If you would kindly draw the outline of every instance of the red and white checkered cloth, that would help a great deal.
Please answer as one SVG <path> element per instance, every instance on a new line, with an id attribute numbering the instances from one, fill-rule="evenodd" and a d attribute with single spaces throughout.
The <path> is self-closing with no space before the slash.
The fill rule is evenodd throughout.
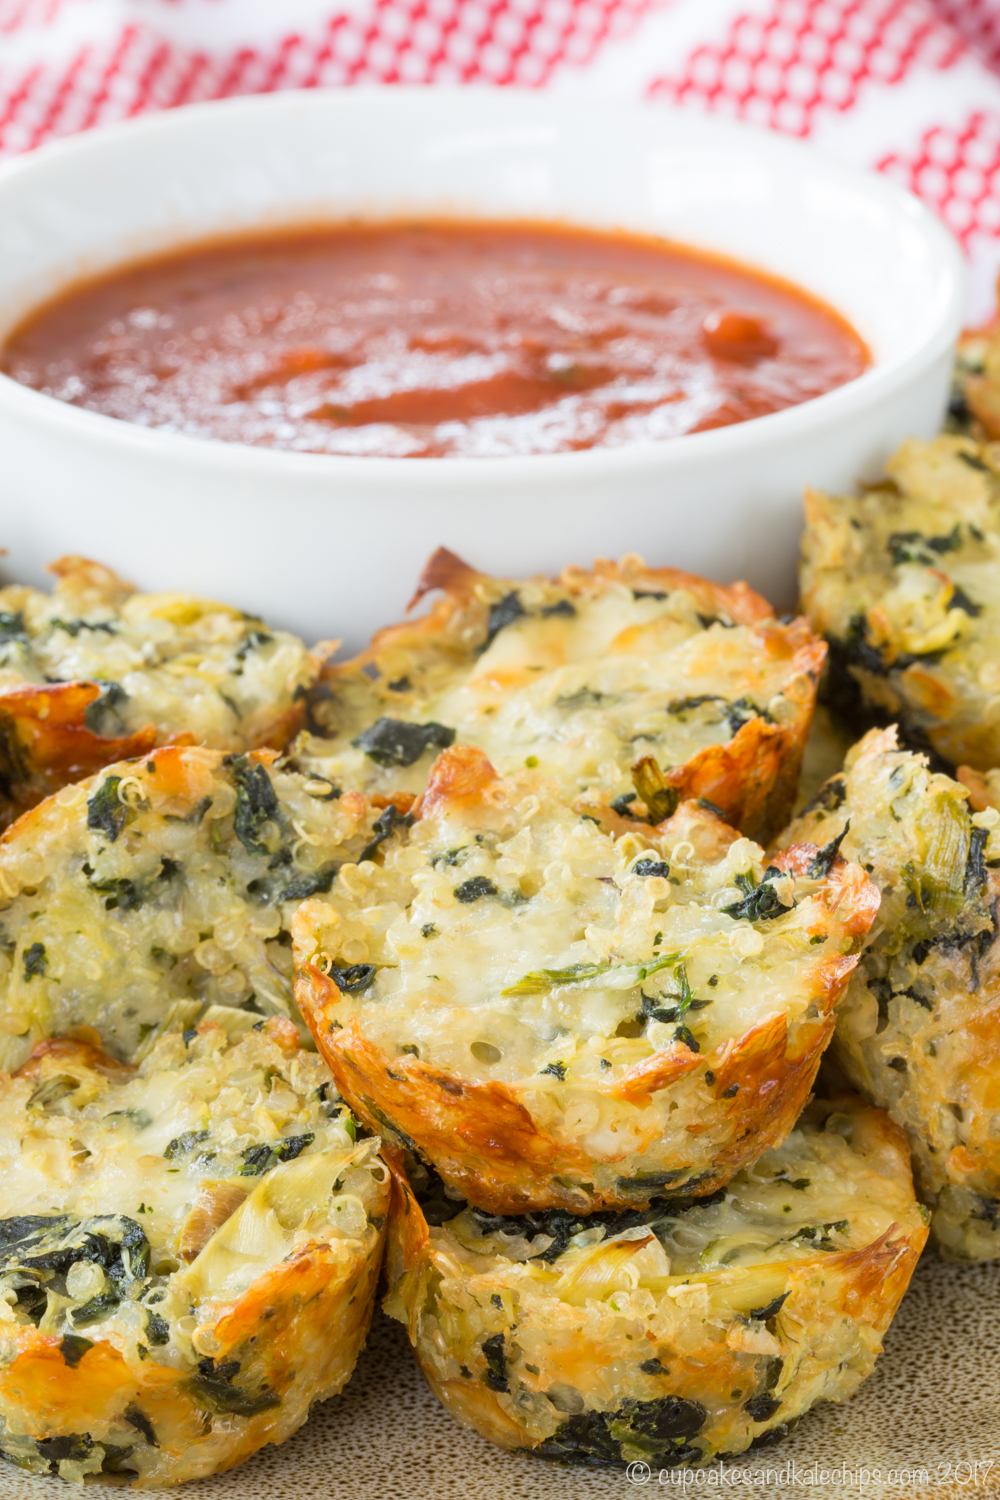
<path id="1" fill-rule="evenodd" d="M 994 283 L 1000 263 L 1000 0 L 0 0 L 0 156 L 23 152 L 51 139 L 141 113 L 236 94 L 356 83 L 481 83 L 541 86 L 601 99 L 642 99 L 718 111 L 812 140 L 824 152 L 851 164 L 878 168 L 913 190 L 942 215 L 968 251 L 973 270 L 972 319 L 985 318 L 994 308 Z"/>

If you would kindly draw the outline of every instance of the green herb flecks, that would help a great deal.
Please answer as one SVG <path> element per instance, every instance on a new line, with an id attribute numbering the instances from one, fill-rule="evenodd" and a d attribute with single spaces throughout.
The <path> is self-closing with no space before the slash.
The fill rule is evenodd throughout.
<path id="1" fill-rule="evenodd" d="M 445 749 L 454 742 L 455 730 L 434 721 L 422 724 L 385 717 L 381 717 L 357 736 L 352 743 L 377 764 L 384 767 L 406 767 L 414 764 L 431 749 Z"/>
<path id="2" fill-rule="evenodd" d="M 103 833 L 111 843 L 115 842 L 125 827 L 135 816 L 135 810 L 120 800 L 119 790 L 122 777 L 109 774 L 87 801 L 87 825 L 90 830 Z"/>
<path id="3" fill-rule="evenodd" d="M 259 839 L 260 832 L 268 821 L 277 821 L 280 815 L 279 802 L 266 768 L 261 764 L 251 764 L 247 756 L 239 756 L 232 761 L 232 774 L 236 789 L 236 802 L 233 828 L 238 839 L 250 853 L 263 855 L 271 852 Z"/>
<path id="4" fill-rule="evenodd" d="M 613 988 L 632 988 L 644 982 L 646 978 L 663 969 L 675 967 L 683 956 L 679 953 L 668 953 L 646 964 L 634 965 L 603 963 L 578 963 L 559 969 L 544 969 L 530 972 L 513 985 L 503 990 L 502 996 L 537 994 L 559 985 L 585 983 L 614 976 Z"/>

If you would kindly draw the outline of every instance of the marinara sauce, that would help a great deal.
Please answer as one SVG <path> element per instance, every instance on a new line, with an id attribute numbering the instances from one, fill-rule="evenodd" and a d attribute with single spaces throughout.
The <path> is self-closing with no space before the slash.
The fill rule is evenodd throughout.
<path id="1" fill-rule="evenodd" d="M 31 315 L 9 339 L 0 358 L 6 374 L 57 399 L 131 423 L 204 438 L 306 452 L 393 456 L 495 456 L 559 452 L 659 440 L 737 423 L 807 401 L 858 376 L 870 362 L 864 342 L 837 313 L 792 285 L 737 264 L 654 238 L 531 223 L 410 221 L 317 227 L 201 244 L 117 270 L 72 289 Z"/>

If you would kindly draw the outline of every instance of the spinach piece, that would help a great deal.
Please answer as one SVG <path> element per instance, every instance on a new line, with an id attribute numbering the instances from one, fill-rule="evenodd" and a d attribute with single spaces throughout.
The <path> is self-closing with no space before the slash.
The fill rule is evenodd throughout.
<path id="1" fill-rule="evenodd" d="M 847 663 L 854 664 L 875 675 L 883 676 L 887 675 L 887 669 L 880 650 L 867 640 L 867 622 L 864 613 L 859 613 L 852 619 L 842 645 L 843 653 Z"/>
<path id="2" fill-rule="evenodd" d="M 624 1444 L 632 1452 L 637 1449 L 664 1467 L 673 1467 L 704 1455 L 689 1441 L 701 1431 L 707 1419 L 706 1409 L 698 1402 L 673 1395 L 646 1401 L 627 1399 L 614 1411 L 602 1413 L 590 1410 L 571 1415 L 547 1441 L 532 1450 L 537 1455 L 558 1460 L 603 1467 L 625 1466 L 622 1448 Z"/>
<path id="3" fill-rule="evenodd" d="M 751 921 L 770 920 L 781 916 L 791 909 L 782 904 L 772 883 L 775 878 L 780 878 L 782 873 L 774 866 L 769 866 L 760 883 L 750 888 L 741 900 L 721 908 L 723 913 L 735 919 L 747 919 Z M 737 883 L 742 885 L 750 880 L 745 875 L 742 880 L 737 876 Z"/>
<path id="4" fill-rule="evenodd" d="M 888 539 L 888 547 L 893 565 L 899 566 L 909 562 L 931 565 L 944 553 L 961 549 L 962 543 L 960 524 L 956 523 L 951 532 L 944 536 L 927 537 L 916 531 L 892 533 Z"/>
<path id="5" fill-rule="evenodd" d="M 683 1168 L 663 1171 L 640 1171 L 631 1176 L 618 1178 L 616 1184 L 620 1191 L 651 1195 L 656 1188 L 668 1187 L 683 1177 L 685 1173 Z"/>
<path id="6" fill-rule="evenodd" d="M 769 1420 L 779 1408 L 782 1402 L 766 1392 L 746 1400 L 743 1408 L 755 1422 L 763 1422 Z"/>
<path id="7" fill-rule="evenodd" d="M 747 695 L 730 704 L 726 712 L 726 718 L 731 735 L 735 736 L 743 726 L 758 717 L 763 717 L 767 722 L 771 722 L 771 716 L 765 711 L 759 709 Z"/>
<path id="8" fill-rule="evenodd" d="M 154 1312 L 148 1312 L 145 1328 L 146 1336 L 150 1345 L 159 1346 L 167 1344 L 170 1337 L 169 1324 L 165 1318 Z"/>
<path id="9" fill-rule="evenodd" d="M 971 830 L 969 851 L 967 858 L 964 879 L 964 890 L 968 893 L 979 890 L 987 883 L 988 875 L 984 855 L 984 851 L 988 838 L 988 829 L 973 826 Z"/>
<path id="10" fill-rule="evenodd" d="M 712 1001 L 698 1001 L 692 992 L 686 973 L 686 966 L 680 963 L 675 971 L 678 987 L 677 993 L 656 997 L 648 996 L 643 991 L 640 1018 L 667 1023 L 677 1020 L 688 1010 L 705 1008 Z M 673 1005 L 664 1006 L 661 1001 L 676 1001 Z M 699 1050 L 696 1045 L 692 1050 Z"/>
<path id="11" fill-rule="evenodd" d="M 568 712 L 576 712 L 584 709 L 601 708 L 615 701 L 612 696 L 593 690 L 588 687 L 583 687 L 571 694 L 557 698 L 554 702 L 554 706 Z"/>
<path id="12" fill-rule="evenodd" d="M 728 815 L 725 810 L 717 804 L 704 797 L 697 797 L 697 805 L 703 809 L 713 814 L 724 822 L 728 821 Z"/>
<path id="13" fill-rule="evenodd" d="M 839 854 L 840 847 L 850 828 L 850 819 L 848 819 L 842 831 L 818 851 L 808 869 L 808 875 L 812 878 L 827 878 Z"/>
<path id="14" fill-rule="evenodd" d="M 746 1315 L 747 1320 L 766 1322 L 777 1315 L 790 1293 L 786 1292 L 781 1294 L 764 1306 L 749 1311 Z M 796 1183 L 788 1184 L 794 1187 Z"/>
<path id="15" fill-rule="evenodd" d="M 706 694 L 670 700 L 665 711 L 673 716 L 693 710 L 708 704 L 717 704 L 728 705 L 728 701 L 720 695 Z"/>
<path id="16" fill-rule="evenodd" d="M 208 1129 L 186 1131 L 178 1137 L 171 1140 L 163 1154 L 165 1159 L 174 1160 L 189 1155 L 195 1146 L 208 1139 L 210 1133 Z"/>
<path id="17" fill-rule="evenodd" d="M 93 1341 L 78 1335 L 65 1334 L 60 1342 L 60 1352 L 66 1365 L 70 1368 L 76 1368 L 83 1356 L 93 1345 Z"/>
<path id="18" fill-rule="evenodd" d="M 647 810 L 647 821 L 655 826 L 674 813 L 681 799 L 680 789 L 669 783 L 657 761 L 651 756 L 643 756 L 632 768 L 633 784 L 640 799 L 645 803 Z"/>
<path id="19" fill-rule="evenodd" d="M 70 1313 L 74 1326 L 84 1325 L 108 1314 L 134 1284 L 149 1275 L 150 1247 L 144 1232 L 135 1221 L 123 1215 L 104 1215 L 75 1220 L 70 1214 L 45 1217 L 36 1216 L 4 1221 L 0 1263 L 4 1268 L 39 1273 L 38 1282 L 47 1282 L 52 1275 L 63 1276 L 78 1262 L 92 1262 L 102 1267 L 106 1277 L 106 1290 Z M 32 1306 L 45 1298 L 44 1284 L 31 1287 L 30 1300 Z M 70 1357 L 76 1347 L 69 1345 Z"/>
<path id="20" fill-rule="evenodd" d="M 280 1163 L 296 1159 L 315 1139 L 315 1133 L 308 1133 L 300 1136 L 287 1137 L 275 1145 L 262 1144 L 245 1148 L 242 1153 L 244 1164 L 238 1175 L 247 1176 L 262 1175 Z"/>
<path id="21" fill-rule="evenodd" d="M 280 894 L 279 901 L 302 901 L 317 894 L 329 892 L 340 866 L 330 864 L 313 873 L 300 876 L 290 882 Z"/>
<path id="22" fill-rule="evenodd" d="M 199 1361 L 197 1373 L 184 1382 L 183 1386 L 197 1404 L 216 1414 L 248 1417 L 280 1405 L 280 1398 L 277 1393 L 265 1390 L 254 1396 L 231 1384 L 241 1367 L 238 1360 L 225 1361 L 217 1366 L 212 1358 L 205 1358 Z"/>
<path id="23" fill-rule="evenodd" d="M 126 1407 L 123 1414 L 124 1420 L 144 1437 L 149 1446 L 159 1447 L 153 1425 L 150 1419 L 134 1401 Z"/>
<path id="24" fill-rule="evenodd" d="M 122 777 L 109 774 L 87 801 L 87 825 L 90 830 L 103 833 L 111 843 L 115 842 L 128 822 L 135 816 L 134 810 L 119 799 L 119 789 Z"/>
<path id="25" fill-rule="evenodd" d="M 621 817 L 632 816 L 631 810 L 631 806 L 636 800 L 636 794 L 634 790 L 620 795 L 611 801 L 610 806 L 612 811 Z"/>
<path id="26" fill-rule="evenodd" d="M 71 1221 L 71 1215 L 29 1215 L 16 1216 L 0 1221 L 0 1259 L 7 1259 L 5 1252 L 11 1246 L 29 1244 L 36 1242 L 52 1231 L 67 1227 Z"/>
<path id="27" fill-rule="evenodd" d="M 500 1232 L 524 1236 L 529 1243 L 541 1236 L 549 1237 L 553 1242 L 536 1256 L 550 1265 L 560 1258 L 575 1235 L 586 1229 L 600 1225 L 606 1229 L 606 1238 L 612 1238 L 628 1229 L 681 1218 L 690 1208 L 710 1206 L 723 1200 L 726 1190 L 720 1189 L 715 1194 L 699 1199 L 692 1196 L 669 1199 L 653 1197 L 648 1208 L 619 1210 L 601 1210 L 581 1216 L 565 1209 L 542 1210 L 520 1216 L 494 1215 L 476 1208 L 469 1209 L 472 1219 L 483 1236 Z M 448 1199 L 436 1173 L 437 1185 L 431 1189 L 438 1194 L 430 1206 L 438 1205 L 443 1216 L 434 1221 L 439 1224 L 447 1222 L 463 1210 L 464 1204 Z M 426 1215 L 428 1210 L 421 1195 L 420 1201 Z M 682 1174 L 661 1174 L 675 1177 Z"/>
<path id="28" fill-rule="evenodd" d="M 118 1306 L 121 1300 L 117 1292 L 109 1290 L 98 1295 L 73 1310 L 71 1316 L 74 1327 L 82 1327 L 102 1320 Z"/>
<path id="29" fill-rule="evenodd" d="M 499 895 L 498 889 L 494 882 L 485 876 L 477 876 L 467 880 L 454 889 L 453 893 L 457 901 L 464 904 L 470 904 L 484 897 Z"/>
<path id="30" fill-rule="evenodd" d="M 658 861 L 652 858 L 646 857 L 638 860 L 632 867 L 631 874 L 642 877 L 668 877 L 670 868 L 668 863 L 664 861 Z"/>
<path id="31" fill-rule="evenodd" d="M 17 641 L 28 644 L 29 639 L 22 611 L 16 612 L 0 612 L 0 646 Z"/>
<path id="32" fill-rule="evenodd" d="M 250 763 L 246 755 L 233 758 L 231 763 L 233 780 L 236 787 L 236 803 L 234 815 L 234 833 L 250 854 L 269 854 L 268 848 L 259 841 L 259 833 L 266 822 L 279 820 L 280 808 L 277 796 L 267 771 L 263 765 Z"/>
<path id="33" fill-rule="evenodd" d="M 973 618 L 979 617 L 983 611 L 983 607 L 973 602 L 965 591 L 958 585 L 953 583 L 953 592 L 949 607 L 959 609 Z"/>
<path id="34" fill-rule="evenodd" d="M 400 813 L 394 804 L 390 803 L 382 812 L 374 824 L 372 840 L 359 855 L 358 862 L 372 859 L 378 848 L 398 830 L 412 826 L 413 818 L 411 813 Z"/>
<path id="35" fill-rule="evenodd" d="M 481 653 L 486 651 L 500 632 L 519 618 L 528 615 L 517 593 L 512 591 L 490 607 L 487 625 L 487 634 L 484 642 L 480 649 Z"/>
<path id="36" fill-rule="evenodd" d="M 34 942 L 23 952 L 23 968 L 25 981 L 29 981 L 36 976 L 44 976 L 47 970 L 48 962 L 45 946 L 39 942 Z"/>
<path id="37" fill-rule="evenodd" d="M 498 1333 L 484 1340 L 481 1346 L 487 1365 L 487 1370 L 483 1376 L 483 1380 L 490 1389 L 499 1392 L 509 1392 L 504 1333 Z"/>
<path id="38" fill-rule="evenodd" d="M 85 1434 L 65 1434 L 43 1439 L 34 1439 L 35 1446 L 40 1456 L 49 1462 L 50 1472 L 54 1475 L 58 1474 L 58 1463 L 63 1460 L 84 1460 L 90 1455 L 94 1446 L 91 1435 Z"/>
<path id="39" fill-rule="evenodd" d="M 820 809 L 830 812 L 838 810 L 843 804 L 846 799 L 846 784 L 843 776 L 837 776 L 827 781 L 819 790 L 802 811 L 802 816 Z"/>
<path id="40" fill-rule="evenodd" d="M 118 634 L 116 625 L 110 621 L 91 622 L 80 619 L 68 621 L 54 616 L 47 622 L 51 631 L 62 630 L 74 638 L 83 630 L 98 632 L 104 632 L 110 635 Z"/>
<path id="41" fill-rule="evenodd" d="M 560 1081 L 564 1081 L 566 1074 L 566 1064 L 561 1061 L 555 1061 L 548 1064 L 539 1070 L 540 1074 L 545 1075 L 545 1074 L 552 1075 Z"/>
<path id="42" fill-rule="evenodd" d="M 87 885 L 94 891 L 106 896 L 105 909 L 127 911 L 138 909 L 144 904 L 145 895 L 131 878 L 111 878 L 103 880 L 94 880 L 88 875 Z"/>
<path id="43" fill-rule="evenodd" d="M 328 977 L 332 979 L 343 993 L 352 993 L 361 991 L 368 988 L 375 979 L 377 972 L 376 966 L 362 963 L 343 968 L 331 965 L 327 972 Z"/>
<path id="44" fill-rule="evenodd" d="M 265 631 L 253 628 L 248 634 L 235 653 L 235 660 L 242 664 L 250 653 L 274 641 L 274 636 Z"/>
<path id="45" fill-rule="evenodd" d="M 103 690 L 87 707 L 84 712 L 84 723 L 86 728 L 96 735 L 112 736 L 122 729 L 121 717 L 116 713 L 117 708 L 128 699 L 128 695 L 125 690 L 119 683 L 102 679 L 93 679 Z"/>
<path id="46" fill-rule="evenodd" d="M 381 717 L 357 736 L 352 743 L 377 764 L 384 767 L 406 767 L 415 763 L 432 748 L 445 749 L 455 741 L 455 730 L 434 721 L 421 724 L 385 717 Z"/>
<path id="47" fill-rule="evenodd" d="M 554 604 L 543 607 L 540 612 L 543 617 L 554 617 L 558 616 L 569 617 L 576 617 L 577 611 L 571 601 L 567 599 L 562 599 Z"/>
<path id="48" fill-rule="evenodd" d="M 803 1240 L 824 1251 L 833 1251 L 841 1248 L 830 1237 L 833 1232 L 844 1233 L 849 1229 L 849 1220 L 840 1220 L 818 1225 L 804 1226 L 788 1237 L 790 1242 L 797 1240 Z"/>
<path id="49" fill-rule="evenodd" d="M 101 1472 L 108 1474 L 131 1474 L 134 1478 L 137 1472 L 128 1465 L 127 1461 L 134 1451 L 134 1445 L 117 1445 L 106 1442 L 102 1444 L 104 1450 L 101 1466 Z"/>

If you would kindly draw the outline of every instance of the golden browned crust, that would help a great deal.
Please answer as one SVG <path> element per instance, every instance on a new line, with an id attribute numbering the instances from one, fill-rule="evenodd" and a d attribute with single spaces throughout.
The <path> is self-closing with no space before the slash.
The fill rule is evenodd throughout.
<path id="1" fill-rule="evenodd" d="M 59 1037 L 40 1042 L 15 1076 L 0 1074 L 0 1141 L 6 1168 L 0 1192 L 3 1285 L 32 1287 L 31 1317 L 19 1303 L 0 1325 L 0 1449 L 27 1471 L 75 1480 L 112 1473 L 144 1486 L 180 1482 L 231 1468 L 268 1442 L 281 1442 L 303 1423 L 312 1402 L 338 1393 L 349 1377 L 368 1328 L 381 1259 L 389 1187 L 373 1141 L 360 1141 L 320 1059 L 302 1050 L 291 1023 L 276 1017 L 234 1040 L 213 1020 L 163 1036 L 139 1068 L 118 1063 L 88 1039 Z"/>
<path id="2" fill-rule="evenodd" d="M 0 784 L 5 794 L 0 804 L 0 826 L 5 826 L 65 785 L 91 775 L 104 766 L 149 752 L 156 742 L 156 729 L 151 724 L 127 736 L 105 737 L 94 733 L 86 726 L 86 711 L 103 693 L 99 683 L 78 681 L 39 686 L 29 685 L 0 691 Z"/>
<path id="3" fill-rule="evenodd" d="M 870 1371 L 926 1239 L 926 1217 L 914 1200 L 905 1137 L 886 1117 L 850 1095 L 812 1105 L 786 1143 L 733 1180 L 723 1202 L 663 1199 L 642 1215 L 558 1223 L 544 1215 L 498 1220 L 447 1202 L 424 1181 L 435 1211 L 430 1226 L 398 1154 L 389 1156 L 394 1178 L 387 1261 L 386 1311 L 404 1323 L 430 1386 L 454 1417 L 500 1447 L 582 1464 L 699 1464 L 742 1451 L 768 1434 L 778 1437 L 818 1399 L 844 1400 Z"/>
<path id="4" fill-rule="evenodd" d="M 293 636 L 275 633 L 231 607 L 181 594 L 143 595 L 101 564 L 76 555 L 59 558 L 49 569 L 59 579 L 53 595 L 14 585 L 0 591 L 0 825 L 5 825 L 50 794 L 113 763 L 142 755 L 157 745 L 202 743 L 230 751 L 285 747 L 304 725 L 304 693 L 334 643 L 327 643 L 311 656 Z M 269 665 L 259 665 L 254 653 L 276 653 Z"/>
<path id="5" fill-rule="evenodd" d="M 206 1420 L 213 1410 L 187 1369 L 175 1370 L 152 1362 L 127 1359 L 115 1346 L 97 1339 L 78 1358 L 66 1352 L 62 1338 L 28 1327 L 19 1331 L 0 1369 L 0 1413 L 37 1442 L 83 1433 L 106 1449 L 133 1449 L 143 1439 L 133 1414 L 147 1419 L 157 1450 L 137 1487 L 198 1478 L 237 1466 L 266 1444 L 283 1442 L 305 1421 L 312 1400 L 340 1393 L 363 1347 L 373 1309 L 381 1255 L 357 1256 L 347 1264 L 328 1244 L 305 1243 L 222 1312 L 213 1330 L 217 1342 L 216 1367 L 237 1360 L 248 1391 L 281 1393 L 281 1401 L 239 1421 L 216 1414 L 207 1430 L 218 1429 L 206 1442 Z"/>
<path id="6" fill-rule="evenodd" d="M 773 836 L 789 817 L 826 649 L 802 619 L 780 625 L 767 601 L 740 582 L 725 587 L 676 569 L 647 567 L 639 557 L 597 561 L 591 570 L 568 566 L 556 580 L 504 581 L 476 571 L 444 548 L 428 561 L 410 607 L 437 592 L 426 614 L 379 630 L 366 650 L 349 662 L 326 664 L 312 702 L 314 736 L 304 736 L 297 749 L 303 763 L 368 792 L 402 787 L 416 793 L 429 763 L 422 758 L 365 760 L 364 733 L 387 721 L 436 726 L 486 750 L 506 773 L 562 745 L 560 766 L 547 767 L 574 797 L 586 786 L 602 792 L 594 806 L 621 799 L 630 774 L 642 815 L 656 823 L 683 798 L 706 797 L 743 833 L 763 841 Z M 703 648 L 695 665 L 670 656 L 717 622 L 745 630 L 746 671 L 735 688 L 729 642 L 719 638 Z M 624 737 L 614 747 L 619 769 L 611 776 L 608 755 L 583 749 L 589 730 L 566 717 L 602 704 L 620 705 L 604 717 L 605 732 Z M 572 616 L 603 609 L 614 596 L 619 602 L 614 626 L 609 612 L 591 644 L 562 648 L 576 626 Z M 522 642 L 524 661 L 511 644 L 493 664 L 491 644 L 514 621 L 531 624 L 539 624 L 538 640 Z M 707 704 L 733 705 L 695 735 L 669 718 Z M 649 701 L 658 729 L 627 719 L 638 694 Z M 668 641 L 662 613 L 672 595 L 686 601 Z M 624 661 L 642 665 L 627 683 L 621 674 Z M 766 705 L 784 699 L 773 719 Z M 589 671 L 594 685 L 580 686 Z M 647 788 L 660 793 L 651 805 Z M 641 753 L 642 738 L 654 749 Z"/>
<path id="7" fill-rule="evenodd" d="M 807 898 L 808 907 L 773 908 L 755 929 L 713 909 L 711 924 L 729 954 L 744 953 L 742 984 L 754 973 L 752 959 L 782 930 L 775 917 L 800 923 L 789 943 L 802 949 L 780 985 L 781 1003 L 761 999 L 754 1019 L 713 1034 L 703 1029 L 727 992 L 717 973 L 690 980 L 703 998 L 676 1031 L 665 1027 L 626 1055 L 621 1037 L 642 1036 L 643 1026 L 629 1022 L 613 1036 L 566 1037 L 563 1062 L 524 1061 L 523 1072 L 495 1079 L 476 1075 L 473 1060 L 482 1044 L 499 1060 L 497 1019 L 510 1010 L 527 1025 L 529 997 L 560 981 L 560 936 L 525 984 L 500 978 L 481 1022 L 462 993 L 468 978 L 464 948 L 435 949 L 433 980 L 447 985 L 457 1026 L 472 1028 L 469 1065 L 444 1064 L 433 1053 L 455 1041 L 444 1010 L 424 999 L 423 972 L 414 971 L 414 1008 L 403 1001 L 396 955 L 414 940 L 399 932 L 384 976 L 400 1015 L 390 1025 L 381 992 L 345 993 L 330 972 L 347 973 L 327 934 L 358 932 L 356 910 L 306 902 L 292 923 L 297 959 L 296 1000 L 346 1100 L 370 1127 L 418 1150 L 453 1188 L 478 1206 L 500 1214 L 554 1206 L 599 1208 L 646 1201 L 665 1183 L 711 1193 L 742 1166 L 785 1137 L 805 1103 L 834 1024 L 833 1013 L 858 958 L 852 952 L 878 912 L 878 893 L 861 868 L 830 856 L 813 870 L 820 851 L 811 843 L 783 854 L 772 875 L 791 882 L 787 901 Z M 537 793 L 522 805 L 518 799 L 538 783 L 500 779 L 480 751 L 459 745 L 443 753 L 432 770 L 412 837 L 430 839 L 425 855 L 430 870 L 448 871 L 464 828 L 486 860 L 484 838 L 493 839 L 498 863 L 456 898 L 441 892 L 457 913 L 470 897 L 476 955 L 486 955 L 491 927 L 500 946 L 520 943 L 518 922 L 544 921 L 552 903 L 541 893 L 537 919 L 530 898 L 517 891 L 505 898 L 498 885 L 506 846 L 494 840 L 524 832 L 544 841 L 548 815 L 562 828 L 572 820 L 566 809 L 540 812 Z M 698 858 L 692 831 L 710 860 L 704 875 L 737 844 L 712 813 L 688 802 L 656 831 L 654 849 L 674 849 L 679 860 Z M 422 865 L 394 886 L 392 873 L 373 872 L 372 907 L 380 921 L 384 901 L 405 912 L 427 887 Z M 699 963 L 665 919 L 650 910 L 648 943 L 662 924 L 666 967 Z M 626 1014 L 672 1014 L 648 995 L 637 978 L 634 1001 L 611 974 Z M 443 1028 L 442 1039 L 415 1047 L 408 1040 L 419 1004 L 427 1004 L 428 1028 Z M 604 833 L 590 832 L 585 866 L 613 856 L 614 846 Z M 572 1014 L 574 970 L 559 1009 L 563 1028 Z M 673 903 L 685 899 L 680 882 L 663 890 Z M 561 1122 L 578 1112 L 588 1123 L 574 1131 Z M 588 920 L 572 902 L 567 909 L 576 928 Z M 595 1148 L 591 1134 L 600 1119 L 604 1144 Z M 678 864 L 688 879 L 701 879 L 696 866 Z M 651 887 L 635 888 L 628 900 L 642 900 Z M 554 1087 L 552 1123 L 542 1123 Z M 612 877 L 596 877 L 618 899 Z M 408 921 L 423 932 L 425 911 Z M 414 847 L 400 854 L 413 871 Z M 477 890 L 496 905 L 478 907 Z M 600 963 L 586 977 L 601 983 Z"/>

